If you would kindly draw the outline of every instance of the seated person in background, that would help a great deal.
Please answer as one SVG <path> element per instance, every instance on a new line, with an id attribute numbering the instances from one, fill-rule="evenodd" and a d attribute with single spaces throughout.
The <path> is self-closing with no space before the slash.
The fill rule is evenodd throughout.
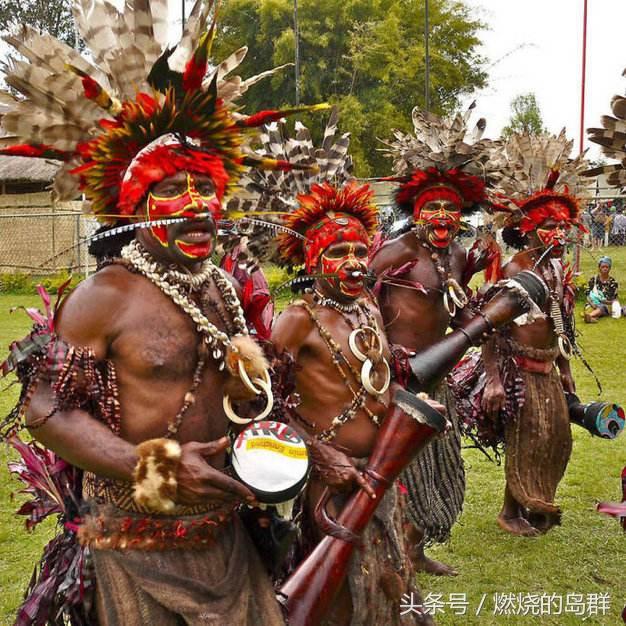
<path id="1" fill-rule="evenodd" d="M 585 309 L 584 318 L 586 323 L 597 323 L 598 318 L 611 315 L 611 307 L 617 299 L 618 285 L 617 281 L 609 275 L 612 265 L 611 257 L 604 256 L 599 259 L 598 267 L 599 271 L 598 274 L 590 279 L 586 290 L 587 298 L 587 303 Z"/>

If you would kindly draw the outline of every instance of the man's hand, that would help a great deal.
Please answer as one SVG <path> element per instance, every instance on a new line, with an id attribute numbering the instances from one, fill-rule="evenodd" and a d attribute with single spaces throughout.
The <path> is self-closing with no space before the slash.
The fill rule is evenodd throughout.
<path id="1" fill-rule="evenodd" d="M 487 378 L 484 392 L 482 400 L 482 407 L 487 417 L 494 419 L 505 406 L 506 396 L 504 388 L 499 378 Z"/>
<path id="2" fill-rule="evenodd" d="M 241 483 L 228 476 L 223 472 L 209 465 L 206 459 L 221 453 L 225 451 L 229 444 L 228 438 L 224 437 L 218 440 L 205 443 L 191 442 L 181 445 L 182 452 L 177 475 L 178 487 L 176 499 L 178 503 L 186 505 L 204 504 L 214 500 L 232 503 L 239 501 L 245 501 L 250 504 L 254 504 L 256 499 L 253 493 Z"/>
<path id="3" fill-rule="evenodd" d="M 446 406 L 424 394 L 418 394 L 418 397 L 425 402 L 431 407 L 435 410 L 442 414 L 443 416 L 447 417 L 447 410 Z"/>
<path id="4" fill-rule="evenodd" d="M 575 383 L 572 376 L 571 372 L 562 372 L 560 375 L 560 380 L 563 388 L 565 392 L 571 393 L 575 393 L 576 391 Z"/>
<path id="5" fill-rule="evenodd" d="M 334 492 L 345 492 L 352 491 L 356 485 L 362 488 L 371 498 L 375 497 L 374 491 L 361 472 L 360 473 L 346 454 L 332 446 L 316 441 L 308 444 L 314 470 L 324 484 Z"/>

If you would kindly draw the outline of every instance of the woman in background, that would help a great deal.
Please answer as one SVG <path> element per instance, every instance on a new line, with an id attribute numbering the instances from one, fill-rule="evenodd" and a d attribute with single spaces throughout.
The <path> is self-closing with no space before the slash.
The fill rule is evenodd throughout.
<path id="1" fill-rule="evenodd" d="M 612 259 L 606 255 L 600 258 L 598 266 L 598 274 L 590 279 L 586 290 L 587 296 L 587 304 L 585 308 L 584 318 L 586 323 L 597 323 L 599 317 L 607 316 L 611 315 L 611 308 L 614 302 L 617 301 L 618 283 L 614 278 L 609 275 L 612 265 Z"/>

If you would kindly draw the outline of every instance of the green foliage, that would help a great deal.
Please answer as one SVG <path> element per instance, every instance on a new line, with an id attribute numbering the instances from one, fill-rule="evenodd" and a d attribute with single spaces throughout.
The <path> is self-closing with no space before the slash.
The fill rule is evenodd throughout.
<path id="1" fill-rule="evenodd" d="M 388 173 L 390 164 L 377 150 L 381 145 L 378 139 L 390 137 L 392 129 L 411 130 L 411 109 L 424 104 L 424 0 L 298 0 L 298 15 L 301 68 L 300 75 L 301 102 L 308 103 L 328 101 L 341 105 L 341 129 L 351 132 L 351 148 L 358 176 Z M 430 0 L 431 107 L 434 112 L 449 113 L 458 105 L 459 98 L 485 85 L 484 59 L 477 52 L 480 41 L 478 34 L 484 25 L 472 17 L 469 8 L 461 0 Z M 294 62 L 295 48 L 293 0 L 229 0 L 220 11 L 220 34 L 215 43 L 216 58 L 222 58 L 246 43 L 249 47 L 248 55 L 241 68 L 243 77 L 255 74 L 277 65 Z M 270 80 L 263 81 L 249 91 L 246 97 L 248 111 L 295 104 L 295 73 L 293 67 L 288 67 Z M 319 120 L 303 117 L 303 122 L 311 125 L 315 135 L 319 137 L 322 125 Z"/>
<path id="2" fill-rule="evenodd" d="M 586 302 L 586 294 L 585 292 L 589 278 L 589 277 L 582 273 L 578 275 L 573 277 L 573 282 L 576 289 L 576 301 L 582 303 Z"/>
<path id="3" fill-rule="evenodd" d="M 0 31 L 5 31 L 10 28 L 12 24 L 28 24 L 42 32 L 46 32 L 63 41 L 72 47 L 76 47 L 76 32 L 71 11 L 71 0 L 1 0 L 0 5 Z"/>
<path id="4" fill-rule="evenodd" d="M 37 287 L 40 283 L 50 294 L 56 294 L 60 286 L 67 281 L 70 275 L 64 272 L 55 275 L 47 276 L 33 276 L 29 274 L 16 272 L 14 273 L 4 273 L 0 274 L 0 293 L 9 294 L 17 294 L 28 295 L 37 293 Z M 73 275 L 69 288 L 73 288 L 82 280 L 82 276 Z"/>
<path id="5" fill-rule="evenodd" d="M 505 139 L 510 137 L 513 134 L 526 132 L 532 135 L 539 135 L 546 132 L 543 123 L 541 112 L 537 102 L 536 96 L 532 93 L 518 95 L 511 103 L 511 116 L 509 124 L 503 128 L 502 135 Z"/>

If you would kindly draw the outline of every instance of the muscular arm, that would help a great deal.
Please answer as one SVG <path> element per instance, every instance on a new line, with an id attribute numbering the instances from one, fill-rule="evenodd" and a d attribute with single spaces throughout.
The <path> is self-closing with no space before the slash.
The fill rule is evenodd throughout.
<path id="1" fill-rule="evenodd" d="M 66 411 L 56 411 L 42 426 L 34 427 L 52 411 L 54 404 L 53 390 L 48 382 L 42 380 L 37 386 L 26 414 L 26 422 L 33 437 L 74 465 L 106 477 L 130 480 L 136 461 L 134 446 L 117 436 L 106 426 L 84 411 L 78 409 Z M 62 339 L 74 346 L 91 348 L 98 360 L 106 358 L 109 345 L 116 332 L 114 326 L 124 301 L 122 268 L 112 268 L 99 273 L 84 283 L 67 299 L 56 322 L 57 332 Z"/>
<path id="2" fill-rule="evenodd" d="M 30 429 L 32 436 L 71 464 L 104 477 L 128 481 L 132 480 L 132 473 L 137 461 L 135 446 L 117 436 L 106 426 L 84 411 L 77 410 L 56 412 L 42 427 Z M 27 425 L 37 418 L 47 414 L 51 410 L 53 402 L 52 393 L 49 384 L 41 382 L 38 386 L 30 405 L 27 415 Z"/>
<path id="3" fill-rule="evenodd" d="M 498 413 L 504 408 L 506 400 L 506 393 L 501 379 L 497 354 L 497 337 L 494 336 L 482 345 L 482 357 L 485 369 L 486 380 L 482 403 L 482 407 L 486 415 L 491 418 L 497 417 Z M 512 260 L 503 267 L 503 275 L 508 278 L 513 276 L 520 272 L 524 267 Z"/>
<path id="4" fill-rule="evenodd" d="M 271 340 L 279 354 L 286 350 L 290 352 L 296 362 L 298 361 L 298 355 L 305 345 L 307 338 L 313 327 L 313 323 L 310 318 L 307 312 L 303 307 L 296 305 L 290 305 L 287 309 L 280 314 L 275 323 L 272 331 Z"/>

